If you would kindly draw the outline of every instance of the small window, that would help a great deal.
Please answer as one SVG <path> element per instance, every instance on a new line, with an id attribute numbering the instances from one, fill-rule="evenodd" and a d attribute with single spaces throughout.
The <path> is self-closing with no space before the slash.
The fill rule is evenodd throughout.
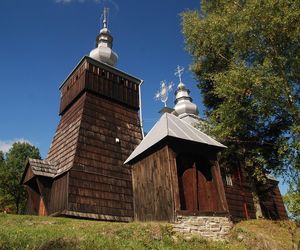
<path id="1" fill-rule="evenodd" d="M 227 173 L 225 177 L 226 181 L 226 185 L 229 186 L 233 186 L 233 184 L 231 174 Z"/>

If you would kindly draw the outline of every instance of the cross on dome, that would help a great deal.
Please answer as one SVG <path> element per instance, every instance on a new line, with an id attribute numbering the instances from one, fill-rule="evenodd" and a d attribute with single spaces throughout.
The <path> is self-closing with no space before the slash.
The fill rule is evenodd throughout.
<path id="1" fill-rule="evenodd" d="M 184 68 L 178 65 L 177 67 L 174 75 L 177 76 L 178 76 L 180 83 L 182 83 L 182 78 L 181 78 L 183 74 L 184 70 Z"/>
<path id="2" fill-rule="evenodd" d="M 118 55 L 112 50 L 113 42 L 113 38 L 108 29 L 108 20 L 109 8 L 104 8 L 103 12 L 101 16 L 101 21 L 103 18 L 103 26 L 96 38 L 96 48 L 91 51 L 89 55 L 90 55 L 90 57 L 96 60 L 107 64 L 111 66 L 115 67 L 116 64 L 118 59 Z"/>
<path id="3" fill-rule="evenodd" d="M 101 17 L 102 19 L 103 17 L 103 28 L 108 28 L 108 22 L 109 8 L 104 8 L 103 13 Z"/>

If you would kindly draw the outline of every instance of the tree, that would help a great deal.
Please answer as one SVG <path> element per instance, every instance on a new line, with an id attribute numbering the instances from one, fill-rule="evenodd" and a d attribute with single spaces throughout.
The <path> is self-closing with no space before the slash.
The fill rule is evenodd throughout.
<path id="1" fill-rule="evenodd" d="M 0 165 L 1 167 L 4 162 L 4 154 L 0 149 Z"/>
<path id="2" fill-rule="evenodd" d="M 300 180 L 296 181 L 298 182 L 292 183 L 291 182 L 290 187 L 287 193 L 284 197 L 284 201 L 287 207 L 287 208 L 291 215 L 291 218 L 299 222 L 300 224 Z"/>
<path id="3" fill-rule="evenodd" d="M 26 193 L 24 189 L 20 184 L 20 180 L 25 169 L 25 165 L 28 158 L 32 158 L 41 159 L 39 151 L 36 147 L 27 143 L 23 143 L 18 142 L 14 143 L 4 159 L 1 165 L 1 159 L 0 162 L 0 204 L 2 208 L 7 206 L 17 213 L 19 213 L 23 211 L 25 207 L 26 197 Z M 2 159 L 4 158 L 2 152 Z"/>
<path id="4" fill-rule="evenodd" d="M 300 39 L 300 1 L 280 0 L 253 1 L 241 0 L 234 1 L 224 0 L 217 1 L 203 0 L 200 11 L 188 11 L 183 14 L 183 30 L 187 49 L 193 57 L 191 68 L 199 82 L 199 87 L 202 93 L 207 113 L 207 118 L 211 125 L 211 132 L 220 140 L 229 147 L 222 159 L 223 164 L 228 166 L 237 165 L 244 168 L 253 175 L 260 179 L 267 173 L 283 174 L 292 181 L 299 181 L 300 159 Z"/>

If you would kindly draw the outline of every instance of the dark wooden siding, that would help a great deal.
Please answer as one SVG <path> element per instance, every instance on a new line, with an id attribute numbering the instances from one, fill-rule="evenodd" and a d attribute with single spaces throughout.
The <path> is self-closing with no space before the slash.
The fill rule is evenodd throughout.
<path id="1" fill-rule="evenodd" d="M 277 208 L 279 219 L 284 220 L 284 219 L 288 219 L 287 213 L 285 208 L 281 193 L 280 192 L 278 185 L 273 189 L 274 200 Z"/>
<path id="2" fill-rule="evenodd" d="M 279 219 L 283 220 L 288 218 L 287 215 L 282 198 L 277 182 L 269 181 L 272 182 L 267 184 L 272 184 L 265 190 L 264 186 L 260 185 L 258 188 L 259 191 L 258 196 L 259 194 L 260 203 L 263 215 L 266 218 L 275 220 Z M 266 183 L 265 186 L 267 186 Z"/>
<path id="3" fill-rule="evenodd" d="M 85 101 L 85 95 L 82 95 L 73 105 L 61 118 L 48 153 L 47 159 L 55 163 L 59 163 L 59 168 L 69 168 L 72 166 L 75 154 L 78 137 L 82 116 L 83 108 Z"/>
<path id="4" fill-rule="evenodd" d="M 109 176 L 105 176 L 101 174 L 91 172 L 74 170 L 70 170 L 70 177 L 69 210 L 84 213 L 107 215 L 108 218 L 125 217 L 132 218 L 133 214 L 132 193 L 131 180 Z"/>
<path id="5" fill-rule="evenodd" d="M 33 180 L 25 186 L 28 196 L 27 200 L 26 213 L 26 214 L 33 215 L 38 215 L 40 202 L 40 196 L 36 182 Z"/>
<path id="6" fill-rule="evenodd" d="M 68 183 L 68 173 L 66 173 L 62 175 L 53 180 L 50 196 L 48 208 L 48 214 L 51 215 L 55 215 L 67 209 Z"/>
<path id="7" fill-rule="evenodd" d="M 109 70 L 105 68 L 101 64 L 99 65 L 93 61 L 87 60 L 82 61 L 82 62 L 64 84 L 61 89 L 61 95 L 60 114 L 63 114 L 68 108 L 72 106 L 77 97 L 84 91 L 89 91 L 100 95 L 103 97 L 113 100 L 137 110 L 139 109 L 139 81 L 123 74 L 116 70 Z"/>
<path id="8" fill-rule="evenodd" d="M 171 169 L 175 170 L 169 165 L 175 162 L 169 157 L 168 146 L 166 146 L 138 162 L 134 164 L 132 170 L 134 198 L 134 211 L 135 219 L 142 221 L 149 221 L 153 220 L 164 221 L 173 221 L 175 211 L 173 193 L 173 182 Z"/>
<path id="9" fill-rule="evenodd" d="M 54 181 L 51 189 L 50 214 L 55 214 L 67 209 L 63 214 L 73 216 L 96 218 L 100 219 L 129 221 L 133 216 L 131 169 L 122 164 L 142 139 L 142 135 L 138 117 L 139 101 L 139 88 L 140 80 L 86 57 L 80 63 L 60 88 L 61 96 L 60 115 L 62 116 L 49 151 L 47 159 L 58 165 L 59 171 L 68 172 L 69 177 L 58 177 Z M 52 203 L 54 199 L 56 203 Z"/>
<path id="10" fill-rule="evenodd" d="M 137 111 L 117 103 L 98 96 L 93 93 L 85 93 L 86 97 L 81 120 L 74 163 L 70 172 L 69 195 L 69 210 L 79 213 L 106 215 L 98 217 L 103 219 L 127 221 L 132 219 L 133 215 L 131 170 L 122 164 L 142 139 L 138 115 Z"/>
<path id="11" fill-rule="evenodd" d="M 226 200 L 222 181 L 218 163 L 217 162 L 214 156 L 212 159 L 199 154 L 190 154 L 187 153 L 183 154 L 179 154 L 177 158 L 177 170 L 181 205 L 179 213 L 189 214 L 192 215 L 196 213 L 199 214 L 228 214 L 228 208 Z"/>
<path id="12" fill-rule="evenodd" d="M 248 213 L 248 219 L 254 219 L 256 218 L 254 205 L 253 201 L 253 197 L 249 186 L 246 185 L 234 184 L 234 187 L 229 186 L 225 186 L 225 192 L 229 209 L 230 214 L 233 218 L 238 220 L 241 219 L 246 219 Z"/>
<path id="13" fill-rule="evenodd" d="M 235 170 L 234 174 L 232 176 L 232 180 L 233 186 L 228 186 L 224 180 L 224 185 L 225 193 L 230 214 L 234 220 L 248 219 L 255 219 L 256 217 L 256 213 L 253 200 L 252 189 L 251 185 L 246 176 L 242 171 Z"/>
<path id="14" fill-rule="evenodd" d="M 66 110 L 68 108 L 74 103 L 74 101 L 79 94 L 85 89 L 86 81 L 86 69 L 88 68 L 88 64 L 87 62 L 83 62 L 80 66 L 72 75 L 67 81 L 61 89 L 61 95 L 60 110 L 60 114 L 63 114 Z"/>
<path id="15" fill-rule="evenodd" d="M 52 178 L 39 176 L 35 176 L 36 179 L 40 194 L 41 198 L 40 203 L 40 208 L 39 215 L 48 215 L 48 210 L 50 203 L 51 192 L 52 182 L 53 181 Z M 41 211 L 42 210 L 44 211 Z"/>

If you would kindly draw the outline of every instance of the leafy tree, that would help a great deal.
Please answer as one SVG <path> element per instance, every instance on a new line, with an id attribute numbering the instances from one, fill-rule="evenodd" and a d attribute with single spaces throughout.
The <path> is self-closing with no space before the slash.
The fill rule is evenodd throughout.
<path id="1" fill-rule="evenodd" d="M 0 149 L 0 165 L 1 167 L 4 162 L 4 154 Z"/>
<path id="2" fill-rule="evenodd" d="M 199 82 L 199 87 L 203 95 L 209 121 L 212 125 L 212 132 L 229 147 L 225 163 L 234 156 L 235 160 L 229 164 L 239 163 L 259 177 L 263 172 L 286 173 L 292 174 L 295 179 L 299 175 L 300 147 L 300 28 L 300 2 L 283 0 L 249 1 L 242 0 L 238 1 L 221 0 L 219 1 L 203 0 L 200 11 L 190 11 L 183 13 L 183 32 L 185 36 L 187 49 L 193 57 L 192 69 Z"/>
<path id="3" fill-rule="evenodd" d="M 38 148 L 28 143 L 23 143 L 18 142 L 14 143 L 4 159 L 1 165 L 1 159 L 0 162 L 0 204 L 2 207 L 9 207 L 18 214 L 23 211 L 25 207 L 26 197 L 26 193 L 24 189 L 20 184 L 20 180 L 24 171 L 26 162 L 28 158 L 32 158 L 41 159 L 40 154 Z M 2 159 L 4 158 L 2 152 Z"/>
<path id="4" fill-rule="evenodd" d="M 1 150 L 0 153 L 0 180 L 2 176 L 1 173 L 3 173 L 5 170 L 5 163 L 4 154 Z M 5 202 L 5 198 L 3 194 L 0 191 L 0 211 L 3 210 Z M 1 183 L 1 179 L 0 181 Z"/>
<path id="5" fill-rule="evenodd" d="M 292 183 L 291 182 L 290 187 L 287 193 L 284 197 L 284 201 L 286 204 L 287 208 L 290 213 L 292 218 L 300 223 L 300 176 L 298 182 Z"/>
<path id="6" fill-rule="evenodd" d="M 183 30 L 187 49 L 194 59 L 191 68 L 199 82 L 199 87 L 203 96 L 208 120 L 211 125 L 211 132 L 228 147 L 221 160 L 222 166 L 241 166 L 258 179 L 263 179 L 265 173 L 283 174 L 292 183 L 299 183 L 300 157 L 300 27 L 300 1 L 284 0 L 268 0 L 264 1 L 244 0 L 231 1 L 227 0 L 214 1 L 210 0 L 202 0 L 200 11 L 188 11 L 183 14 Z M 299 194 L 291 189 L 290 194 L 296 195 L 299 202 Z"/>

